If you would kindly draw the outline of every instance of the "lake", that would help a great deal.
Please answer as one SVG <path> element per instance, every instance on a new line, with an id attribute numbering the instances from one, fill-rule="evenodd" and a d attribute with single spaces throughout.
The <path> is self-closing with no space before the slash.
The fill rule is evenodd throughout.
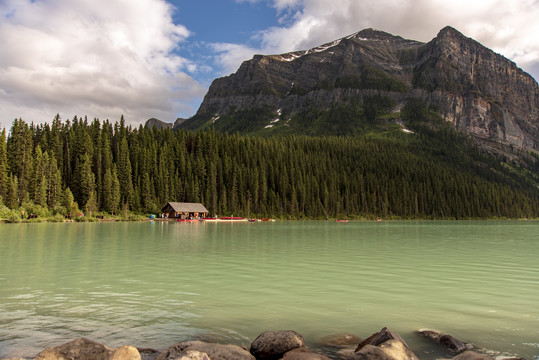
<path id="1" fill-rule="evenodd" d="M 364 338 L 386 326 L 399 333 L 423 360 L 441 355 L 414 332 L 420 328 L 433 328 L 494 352 L 512 354 L 531 359 L 539 359 L 539 221 L 362 221 L 343 223 L 324 221 L 280 221 L 272 223 L 183 223 L 171 222 L 23 224 L 0 224 L 0 357 L 32 357 L 45 348 L 84 336 L 113 347 L 125 344 L 162 349 L 177 342 L 192 339 L 208 339 L 217 342 L 249 345 L 256 336 L 266 330 L 292 329 L 302 334 L 310 346 L 317 349 L 316 339 L 329 334 L 348 332 Z"/>

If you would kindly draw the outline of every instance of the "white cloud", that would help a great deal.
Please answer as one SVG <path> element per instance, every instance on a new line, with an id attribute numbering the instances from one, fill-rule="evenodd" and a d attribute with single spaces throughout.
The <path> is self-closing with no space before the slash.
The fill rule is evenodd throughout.
<path id="1" fill-rule="evenodd" d="M 514 61 L 538 79 L 539 75 L 539 1 L 535 0 L 297 0 L 236 0 L 236 2 L 267 2 L 274 10 L 279 25 L 256 33 L 248 44 L 210 43 L 216 64 L 212 64 L 206 43 L 190 42 L 191 32 L 183 26 L 174 24 L 172 17 L 173 8 L 166 0 L 0 0 L 0 122 L 0 126 L 9 128 L 14 117 L 36 122 L 49 121 L 58 111 L 64 119 L 82 115 L 115 121 L 123 114 L 128 122 L 141 123 L 151 116 L 172 122 L 178 114 L 185 116 L 193 114 L 206 91 L 205 86 L 217 64 L 222 75 L 235 72 L 243 61 L 250 59 L 255 53 L 274 54 L 311 48 L 366 28 L 372 27 L 411 39 L 430 41 L 445 25 L 450 25 Z M 195 62 L 179 55 L 179 45 L 183 53 L 189 53 Z"/>
<path id="2" fill-rule="evenodd" d="M 13 119 L 20 117 L 29 122 L 49 121 L 59 111 L 63 118 L 84 115 L 117 121 L 123 113 L 127 122 L 140 123 L 151 117 L 159 117 L 167 121 L 174 121 L 179 112 L 194 114 L 193 99 L 202 97 L 206 90 L 184 72 L 197 71 L 196 64 L 172 53 L 190 34 L 187 29 L 172 22 L 170 5 L 163 0 L 42 0 L 38 1 L 22 0 L 2 0 L 0 6 L 0 127 L 10 127 Z M 182 96 L 179 103 L 177 96 Z"/>
<path id="3" fill-rule="evenodd" d="M 236 71 L 241 63 L 246 60 L 250 59 L 253 55 L 257 53 L 257 50 L 244 45 L 239 44 L 223 43 L 215 43 L 210 45 L 213 51 L 213 52 L 217 54 L 216 59 L 217 64 L 221 67 L 221 75 L 227 75 Z"/>
<path id="4" fill-rule="evenodd" d="M 271 0 L 272 5 L 283 17 L 283 26 L 263 30 L 255 36 L 260 42 L 260 48 L 251 52 L 271 54 L 308 49 L 339 38 L 366 28 L 374 28 L 407 38 L 426 42 L 435 37 L 439 30 L 448 25 L 452 26 L 497 52 L 513 60 L 521 67 L 539 79 L 539 43 L 536 39 L 539 35 L 539 2 L 535 0 L 366 0 L 359 1 L 355 0 Z M 224 57 L 229 57 L 227 53 L 222 53 Z"/>

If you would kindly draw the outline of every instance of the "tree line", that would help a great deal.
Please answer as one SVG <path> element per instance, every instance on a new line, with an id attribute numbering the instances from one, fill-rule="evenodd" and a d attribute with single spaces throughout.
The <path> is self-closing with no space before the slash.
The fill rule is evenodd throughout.
<path id="1" fill-rule="evenodd" d="M 372 218 L 379 217 L 418 218 L 488 218 L 492 217 L 533 218 L 539 216 L 539 189 L 516 171 L 509 171 L 501 161 L 478 152 L 457 134 L 445 128 L 437 129 L 416 127 L 413 136 L 398 130 L 386 135 L 313 137 L 295 135 L 260 137 L 221 133 L 211 129 L 197 132 L 126 126 L 123 117 L 116 123 L 76 117 L 65 122 L 57 115 L 50 124 L 29 124 L 20 119 L 15 119 L 8 134 L 5 128 L 0 135 L 0 206 L 13 210 L 36 209 L 61 216 L 82 212 L 89 216 L 127 212 L 144 213 L 159 213 L 164 204 L 170 201 L 203 203 L 212 214 L 260 217 L 299 218 Z"/>

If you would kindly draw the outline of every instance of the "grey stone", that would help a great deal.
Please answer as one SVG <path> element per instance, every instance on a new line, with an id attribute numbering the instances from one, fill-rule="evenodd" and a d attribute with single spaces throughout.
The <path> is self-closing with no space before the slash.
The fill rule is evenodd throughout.
<path id="1" fill-rule="evenodd" d="M 226 345 L 211 343 L 207 343 L 200 341 L 190 341 L 186 342 L 182 342 L 171 346 L 159 354 L 156 360 L 176 360 L 185 355 L 183 351 L 192 350 L 207 354 L 211 360 L 254 360 L 255 358 L 244 348 L 234 345 Z"/>
<path id="2" fill-rule="evenodd" d="M 419 360 L 415 354 L 404 344 L 398 340 L 388 340 L 379 346 L 371 345 L 366 345 L 350 358 L 352 360 Z"/>
<path id="3" fill-rule="evenodd" d="M 338 347 L 358 344 L 361 340 L 359 337 L 353 334 L 345 333 L 336 333 L 338 334 L 333 334 L 321 337 L 316 340 L 316 343 L 323 346 Z"/>
<path id="4" fill-rule="evenodd" d="M 304 347 L 300 347 L 290 351 L 286 353 L 282 359 L 283 360 L 330 360 L 329 358 L 324 355 L 311 352 L 310 350 Z"/>
<path id="5" fill-rule="evenodd" d="M 278 360 L 286 353 L 291 350 L 304 346 L 304 341 L 303 336 L 296 332 L 291 330 L 285 330 L 281 331 L 269 331 L 261 334 L 252 342 L 250 350 L 251 354 L 255 356 L 259 360 Z"/>
<path id="6" fill-rule="evenodd" d="M 465 343 L 458 339 L 450 335 L 442 333 L 436 330 L 419 330 L 418 333 L 422 336 L 426 337 L 442 345 L 447 349 L 453 352 L 458 353 L 468 350 L 473 349 L 473 345 Z"/>
<path id="7" fill-rule="evenodd" d="M 130 346 L 124 346 L 115 350 L 109 359 L 110 360 L 141 360 L 141 356 L 137 348 Z"/>
<path id="8" fill-rule="evenodd" d="M 48 348 L 42 351 L 34 360 L 108 360 L 114 352 L 113 349 L 101 344 L 86 338 L 79 338 L 65 344 L 52 348 Z"/>
<path id="9" fill-rule="evenodd" d="M 210 360 L 209 356 L 205 352 L 201 352 L 196 350 L 184 350 L 180 355 L 179 360 Z"/>
<path id="10" fill-rule="evenodd" d="M 401 342 L 406 348 L 410 349 L 408 345 L 400 335 L 394 332 L 386 327 L 383 327 L 379 332 L 375 333 L 368 338 L 359 343 L 355 351 L 357 352 L 367 345 L 371 345 L 378 346 L 384 343 L 389 340 L 397 340 Z"/>
<path id="11" fill-rule="evenodd" d="M 492 360 L 494 359 L 490 357 L 473 351 L 466 351 L 452 358 L 452 360 Z"/>

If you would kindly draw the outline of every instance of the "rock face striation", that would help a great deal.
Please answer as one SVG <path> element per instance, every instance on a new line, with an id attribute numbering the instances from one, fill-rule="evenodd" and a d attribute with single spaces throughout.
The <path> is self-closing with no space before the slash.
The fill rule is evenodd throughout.
<path id="1" fill-rule="evenodd" d="M 363 104 L 366 97 L 381 96 L 391 99 L 396 114 L 410 99 L 419 99 L 461 130 L 486 143 L 502 144 L 526 150 L 539 151 L 539 87 L 534 78 L 520 69 L 511 61 L 485 47 L 450 27 L 445 27 L 434 39 L 427 43 L 409 40 L 380 31 L 368 29 L 310 50 L 267 56 L 257 55 L 242 64 L 236 73 L 213 82 L 196 115 L 180 124 L 175 124 L 175 128 L 199 129 L 221 122 L 236 122 L 238 112 L 268 113 L 266 119 L 249 127 L 249 131 L 262 131 L 290 121 L 293 115 L 312 108 L 327 109 L 338 104 Z"/>

